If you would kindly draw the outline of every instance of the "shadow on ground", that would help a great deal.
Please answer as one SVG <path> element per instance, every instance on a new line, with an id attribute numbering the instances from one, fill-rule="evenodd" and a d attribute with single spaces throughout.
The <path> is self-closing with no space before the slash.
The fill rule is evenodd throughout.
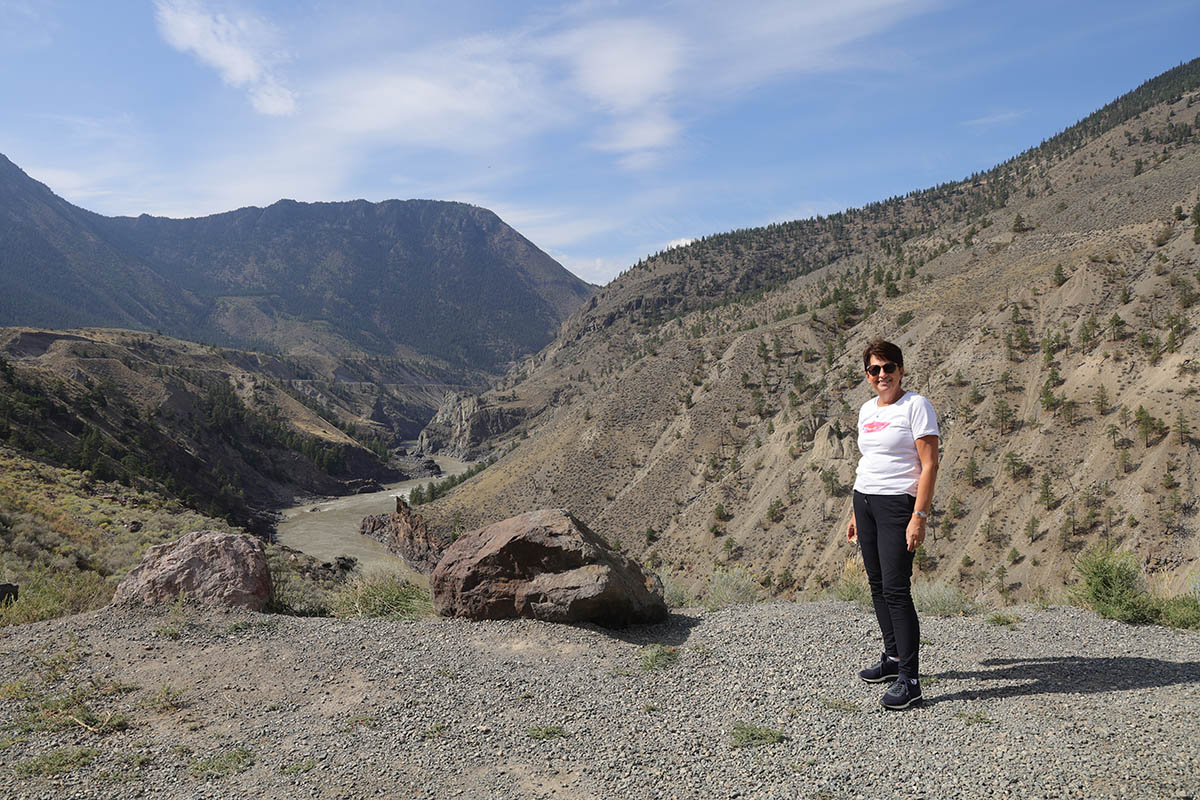
<path id="1" fill-rule="evenodd" d="M 671 612 L 666 621 L 656 624 L 631 626 L 621 629 L 611 629 L 591 624 L 585 624 L 584 627 L 615 639 L 638 645 L 659 644 L 670 646 L 680 646 L 686 643 L 689 638 L 692 629 L 702 622 L 702 618 L 679 613 Z"/>
<path id="2" fill-rule="evenodd" d="M 1200 662 L 1173 662 L 1135 656 L 1105 657 L 1062 656 L 1030 658 L 993 658 L 982 661 L 978 670 L 953 670 L 935 674 L 939 680 L 963 680 L 984 683 L 984 686 L 926 698 L 926 704 L 963 700 L 982 700 L 1048 694 L 1085 694 L 1162 687 L 1183 684 L 1200 683 Z M 985 685 L 991 682 L 1003 682 L 999 685 Z"/>

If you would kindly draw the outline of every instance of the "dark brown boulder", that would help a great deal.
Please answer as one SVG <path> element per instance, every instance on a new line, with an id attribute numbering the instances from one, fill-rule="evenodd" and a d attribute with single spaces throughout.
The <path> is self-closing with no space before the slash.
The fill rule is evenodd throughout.
<path id="1" fill-rule="evenodd" d="M 612 549 L 607 543 L 564 509 L 532 511 L 463 535 L 448 548 L 432 574 L 431 585 L 435 608 L 440 615 L 480 619 L 526 617 L 560 623 L 593 622 L 608 627 L 659 622 L 668 617 L 661 582 L 653 573 L 647 574 L 637 563 Z"/>
<path id="2" fill-rule="evenodd" d="M 272 585 L 262 542 L 250 536 L 207 530 L 188 533 L 174 541 L 149 548 L 140 565 L 134 568 L 118 586 L 113 598 L 113 604 L 135 603 L 152 604 L 171 601 L 183 593 L 189 599 L 212 605 L 233 606 L 261 612 L 272 595 Z"/>
<path id="3" fill-rule="evenodd" d="M 413 569 L 423 574 L 431 573 L 451 542 L 450 534 L 431 533 L 423 517 L 415 513 L 402 498 L 396 497 L 396 512 L 392 514 L 373 515 L 364 518 L 360 524 L 360 534 L 379 542 L 391 553 L 400 557 Z"/>

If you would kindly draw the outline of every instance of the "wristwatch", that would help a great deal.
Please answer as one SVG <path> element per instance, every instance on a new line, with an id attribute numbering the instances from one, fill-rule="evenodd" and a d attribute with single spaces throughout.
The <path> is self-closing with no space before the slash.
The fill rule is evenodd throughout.
<path id="1" fill-rule="evenodd" d="M 916 510 L 913 513 L 913 514 L 923 519 L 927 519 L 929 515 L 928 512 Z"/>

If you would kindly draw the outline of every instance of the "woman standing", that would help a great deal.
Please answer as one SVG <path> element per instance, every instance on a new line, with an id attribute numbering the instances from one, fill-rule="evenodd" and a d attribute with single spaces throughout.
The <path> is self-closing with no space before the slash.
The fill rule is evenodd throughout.
<path id="1" fill-rule="evenodd" d="M 920 701 L 919 666 L 919 623 L 911 595 L 911 575 L 915 550 L 923 543 L 938 469 L 939 432 L 935 410 L 925 397 L 901 388 L 904 375 L 902 351 L 897 345 L 877 338 L 862 352 L 866 379 L 877 395 L 861 406 L 858 423 L 858 444 L 862 455 L 857 468 L 847 540 L 859 539 L 874 606 L 885 644 L 880 662 L 859 672 L 860 679 L 870 683 L 894 682 L 880 702 L 889 709 L 902 709 Z"/>

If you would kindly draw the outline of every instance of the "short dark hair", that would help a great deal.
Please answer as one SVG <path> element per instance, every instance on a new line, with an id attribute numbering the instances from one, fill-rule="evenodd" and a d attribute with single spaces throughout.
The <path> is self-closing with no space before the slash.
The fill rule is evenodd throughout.
<path id="1" fill-rule="evenodd" d="M 904 363 L 901 348 L 895 344 L 885 340 L 878 338 L 869 343 L 863 352 L 864 369 L 869 366 L 872 355 L 887 361 L 892 361 L 902 368 Z"/>

